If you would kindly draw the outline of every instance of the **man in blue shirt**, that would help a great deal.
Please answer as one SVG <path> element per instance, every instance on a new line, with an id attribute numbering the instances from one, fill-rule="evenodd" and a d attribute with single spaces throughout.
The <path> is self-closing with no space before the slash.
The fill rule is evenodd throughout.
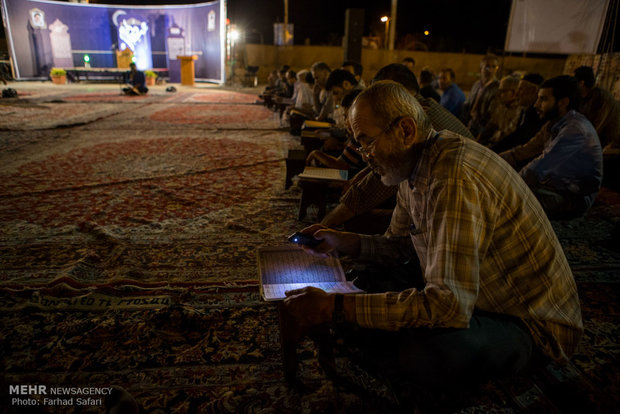
<path id="1" fill-rule="evenodd" d="M 454 84 L 455 74 L 451 68 L 447 68 L 440 71 L 438 80 L 439 84 L 439 88 L 443 91 L 440 101 L 440 104 L 458 118 L 460 116 L 463 104 L 466 98 L 465 95 L 455 82 Z"/>
<path id="2" fill-rule="evenodd" d="M 592 204 L 600 188 L 602 177 L 602 150 L 599 138 L 592 124 L 581 114 L 575 111 L 578 101 L 579 91 L 577 81 L 570 76 L 562 75 L 545 81 L 541 86 L 535 106 L 540 117 L 546 123 L 542 128 L 548 132 L 542 145 L 541 152 L 537 157 L 520 170 L 520 174 L 536 196 L 549 218 L 571 218 L 583 215 Z"/>

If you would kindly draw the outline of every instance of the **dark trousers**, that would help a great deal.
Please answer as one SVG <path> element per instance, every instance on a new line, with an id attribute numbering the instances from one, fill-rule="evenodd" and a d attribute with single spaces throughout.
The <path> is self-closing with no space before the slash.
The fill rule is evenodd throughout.
<path id="1" fill-rule="evenodd" d="M 371 372 L 401 384 L 411 384 L 422 389 L 447 391 L 448 387 L 472 385 L 493 379 L 509 376 L 541 366 L 546 362 L 536 347 L 527 328 L 520 319 L 512 316 L 475 310 L 468 328 L 406 328 L 395 332 L 344 325 L 337 334 L 342 338 L 346 352 Z M 413 259 L 404 265 L 394 269 L 358 271 L 355 283 L 369 292 L 398 291 L 411 287 L 424 288 L 418 260 Z"/>
<path id="2" fill-rule="evenodd" d="M 589 205 L 587 204 L 585 196 L 574 194 L 567 192 L 558 192 L 552 189 L 542 186 L 535 186 L 530 188 L 542 206 L 549 219 L 553 220 L 558 219 L 570 219 L 583 216 L 588 209 Z"/>

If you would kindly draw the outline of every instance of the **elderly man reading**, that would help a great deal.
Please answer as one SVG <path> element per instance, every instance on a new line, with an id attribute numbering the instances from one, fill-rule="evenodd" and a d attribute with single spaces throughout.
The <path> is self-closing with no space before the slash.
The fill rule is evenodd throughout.
<path id="1" fill-rule="evenodd" d="M 406 383 L 418 388 L 446 391 L 457 386 L 514 374 L 551 360 L 564 361 L 574 352 L 583 330 L 579 300 L 575 282 L 565 256 L 545 213 L 528 187 L 514 170 L 496 154 L 472 140 L 447 131 L 436 132 L 415 98 L 400 84 L 382 80 L 360 94 L 351 108 L 350 118 L 354 137 L 361 145 L 361 151 L 386 185 L 399 184 L 398 200 L 389 228 L 384 235 L 369 236 L 337 231 L 316 224 L 303 230 L 322 242 L 314 248 L 303 247 L 307 253 L 320 256 L 338 255 L 386 265 L 386 271 L 358 277 L 357 282 L 367 293 L 342 296 L 313 288 L 289 291 L 283 305 L 284 310 L 302 331 L 334 320 L 337 332 L 355 332 L 343 338 L 347 349 L 362 353 L 362 360 L 369 369 L 400 384 Z M 389 268 L 407 261 L 410 265 L 390 274 Z"/>

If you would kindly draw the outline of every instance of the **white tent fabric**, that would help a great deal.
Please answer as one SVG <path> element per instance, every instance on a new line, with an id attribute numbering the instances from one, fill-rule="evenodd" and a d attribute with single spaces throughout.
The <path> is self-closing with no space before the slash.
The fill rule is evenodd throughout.
<path id="1" fill-rule="evenodd" d="M 596 53 L 610 0 L 513 0 L 505 47 L 505 51 L 563 54 Z"/>

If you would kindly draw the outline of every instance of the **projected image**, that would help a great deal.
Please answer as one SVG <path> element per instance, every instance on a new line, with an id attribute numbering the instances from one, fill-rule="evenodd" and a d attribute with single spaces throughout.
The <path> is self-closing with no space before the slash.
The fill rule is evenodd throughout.
<path id="1" fill-rule="evenodd" d="M 122 51 L 129 48 L 133 54 L 133 60 L 139 70 L 145 70 L 152 67 L 150 36 L 146 36 L 149 30 L 147 22 L 135 17 L 127 17 L 126 11 L 116 11 L 113 16 L 113 21 L 118 28 L 119 46 L 119 50 Z"/>
<path id="2" fill-rule="evenodd" d="M 224 0 L 205 3 L 176 6 L 119 6 L 76 3 L 57 3 L 41 0 L 2 0 L 5 27 L 10 51 L 17 79 L 48 78 L 51 67 L 61 67 L 67 69 L 103 68 L 124 69 L 133 61 L 139 70 L 156 69 L 167 70 L 173 82 L 175 72 L 179 67 L 179 56 L 187 55 L 196 56 L 194 64 L 196 80 L 224 82 L 223 32 L 224 28 Z"/>

